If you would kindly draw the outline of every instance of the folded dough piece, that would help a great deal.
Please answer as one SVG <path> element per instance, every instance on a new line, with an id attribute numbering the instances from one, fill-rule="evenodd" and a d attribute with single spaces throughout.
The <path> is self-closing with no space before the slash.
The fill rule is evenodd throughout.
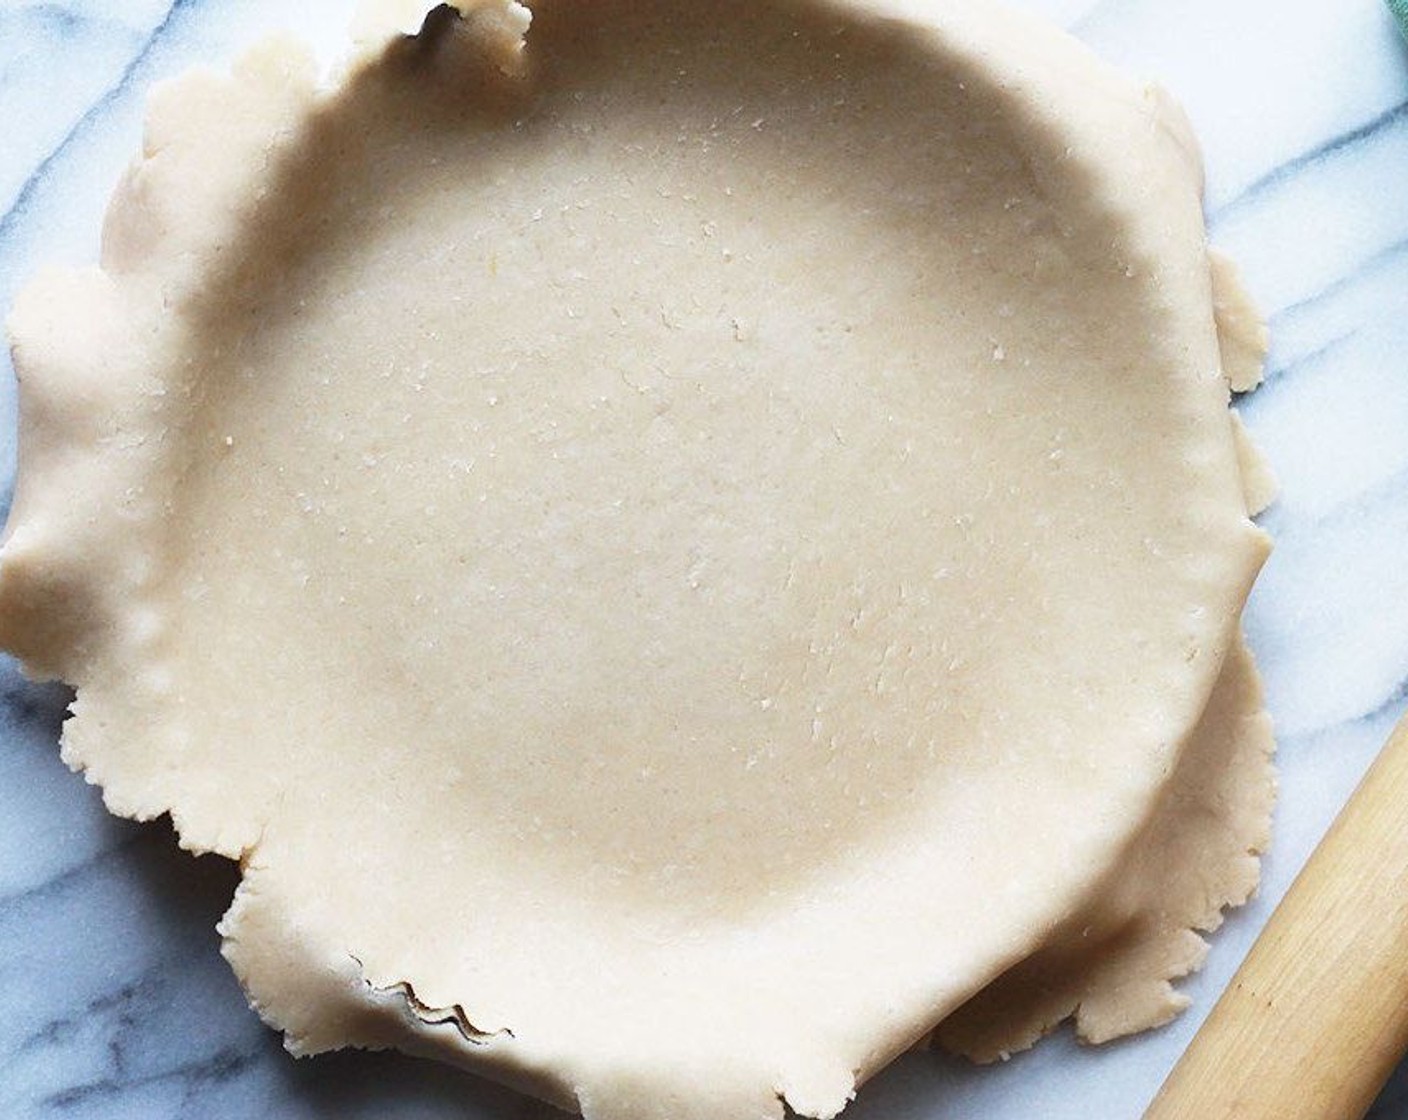
<path id="1" fill-rule="evenodd" d="M 43 275 L 23 295 L 11 323 L 21 384 L 21 471 L 0 565 L 0 637 L 32 670 L 78 687 L 62 749 L 122 815 L 171 815 L 186 846 L 240 858 L 245 876 L 223 926 L 227 954 L 256 1006 L 296 1052 L 391 1045 L 471 1065 L 606 1120 L 835 1115 L 860 1081 L 1065 927 L 1145 831 L 1223 667 L 1267 540 L 1247 519 L 1216 334 L 1194 149 L 1165 106 L 1044 25 L 980 2 L 542 0 L 532 11 L 495 2 L 433 13 L 419 36 L 392 41 L 328 91 L 288 43 L 256 51 L 229 78 L 193 73 L 153 98 L 145 151 L 112 202 L 100 269 Z"/>

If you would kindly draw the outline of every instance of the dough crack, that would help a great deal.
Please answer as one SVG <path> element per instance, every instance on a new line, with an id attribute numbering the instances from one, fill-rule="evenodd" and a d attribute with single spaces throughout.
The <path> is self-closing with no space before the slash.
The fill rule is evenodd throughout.
<path id="1" fill-rule="evenodd" d="M 376 985 L 366 976 L 363 962 L 354 954 L 348 953 L 362 972 L 363 981 L 369 990 L 380 995 L 400 996 L 409 1013 L 425 1026 L 453 1025 L 464 1040 L 473 1045 L 483 1045 L 496 1038 L 514 1038 L 514 1032 L 508 1026 L 490 1030 L 481 1029 L 472 1022 L 461 1004 L 457 1002 L 443 1007 L 438 1007 L 421 1000 L 410 980 L 400 980 L 384 985 Z"/>

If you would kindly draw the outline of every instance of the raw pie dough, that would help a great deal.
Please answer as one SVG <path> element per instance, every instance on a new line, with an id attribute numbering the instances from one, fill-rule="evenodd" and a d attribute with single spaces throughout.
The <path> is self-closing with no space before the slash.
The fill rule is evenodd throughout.
<path id="1" fill-rule="evenodd" d="M 1228 408 L 1228 375 L 1254 382 L 1259 324 L 1219 265 L 1220 352 L 1195 146 L 1176 112 L 1043 24 L 973 0 L 597 0 L 490 3 L 434 11 L 419 36 L 385 39 L 329 91 L 295 44 L 269 44 L 224 77 L 193 72 L 153 97 L 144 153 L 111 204 L 100 269 L 47 273 L 26 290 L 11 321 L 22 398 L 21 470 L 0 571 L 0 636 L 31 671 L 78 687 L 63 756 L 101 786 L 112 811 L 143 820 L 169 811 L 185 846 L 239 859 L 245 876 L 223 925 L 227 954 L 256 1007 L 300 1055 L 345 1045 L 398 1047 L 474 1066 L 601 1120 L 834 1116 L 862 1080 L 944 1020 L 938 1041 L 985 1059 L 1024 1045 L 1075 1010 L 1086 1037 L 1105 1038 L 1166 1019 L 1181 1003 L 1167 981 L 1194 966 L 1222 907 L 1251 891 L 1270 804 L 1269 735 L 1238 615 L 1268 542 L 1248 518 L 1266 483 Z"/>

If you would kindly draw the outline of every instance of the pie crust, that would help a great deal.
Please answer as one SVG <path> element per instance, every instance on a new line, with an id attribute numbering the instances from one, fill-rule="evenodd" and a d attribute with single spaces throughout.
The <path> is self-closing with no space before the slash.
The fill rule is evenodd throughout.
<path id="1" fill-rule="evenodd" d="M 393 1046 L 470 1065 L 601 1120 L 834 1116 L 861 1081 L 986 987 L 940 1040 L 983 1056 L 992 1047 L 972 1009 L 993 1007 L 1009 1050 L 1073 1010 L 1092 1038 L 1164 1018 L 1177 1001 L 1165 981 L 1195 963 L 1190 932 L 1249 891 L 1269 805 L 1268 738 L 1238 616 L 1268 542 L 1248 518 L 1247 451 L 1230 420 L 1194 144 L 1177 110 L 1040 22 L 975 0 L 598 0 L 489 3 L 433 11 L 419 35 L 382 40 L 330 88 L 296 43 L 268 43 L 225 76 L 192 72 L 154 94 L 144 151 L 112 201 L 99 267 L 42 274 L 11 317 L 22 414 L 20 477 L 0 563 L 0 640 L 33 672 L 77 687 L 62 751 L 125 817 L 170 815 L 186 848 L 239 859 L 244 877 L 222 926 L 226 953 L 257 1009 L 299 1055 L 344 1046 Z M 1219 846 L 1175 846 L 1164 809 L 1204 744 L 1246 777 Z M 1150 901 L 1120 874 L 1157 865 L 1175 884 L 1215 887 L 1136 936 L 1127 925 Z M 1091 916 L 1137 954 L 1072 944 Z M 1057 962 L 1049 1000 L 1011 981 Z M 1121 1005 L 1130 970 L 1156 990 Z"/>

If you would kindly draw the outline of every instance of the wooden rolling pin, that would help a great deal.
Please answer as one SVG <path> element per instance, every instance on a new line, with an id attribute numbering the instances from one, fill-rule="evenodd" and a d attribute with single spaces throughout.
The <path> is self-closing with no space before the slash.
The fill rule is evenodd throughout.
<path id="1" fill-rule="evenodd" d="M 1405 717 L 1283 900 L 1230 985 L 1145 1114 L 1145 1120 L 1357 1120 L 1364 1115 L 1408 1045 L 1408 721 Z"/>

